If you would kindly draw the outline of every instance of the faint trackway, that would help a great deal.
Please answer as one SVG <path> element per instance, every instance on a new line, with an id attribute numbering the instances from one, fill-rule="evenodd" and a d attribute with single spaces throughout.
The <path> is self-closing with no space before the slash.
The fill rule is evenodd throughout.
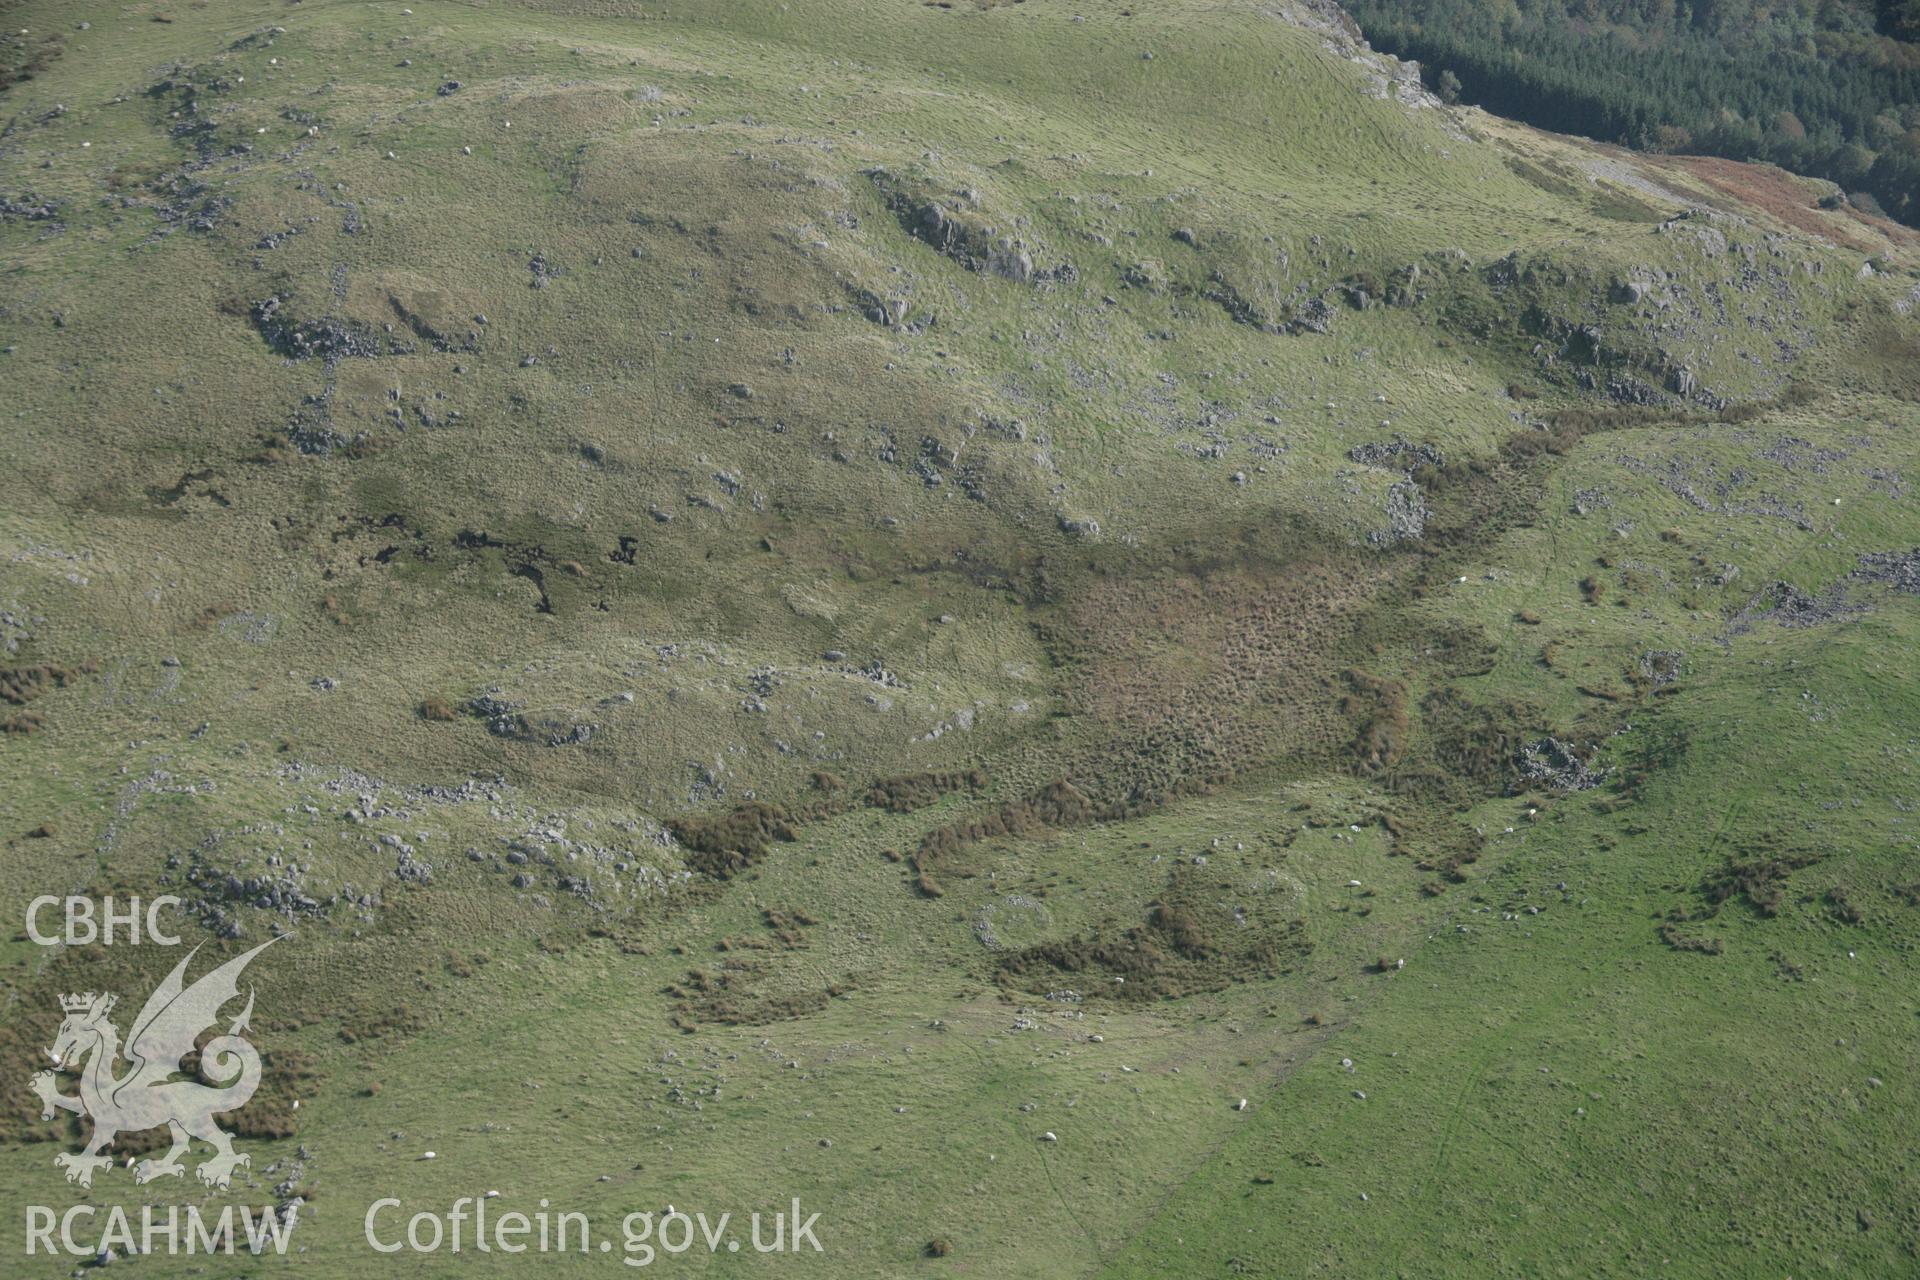
<path id="1" fill-rule="evenodd" d="M 1390 984 L 1383 982 L 1375 984 L 1351 1006 L 1350 1016 L 1324 1027 L 1316 1038 L 1303 1049 L 1296 1047 L 1284 1052 L 1278 1049 L 1269 1051 L 1261 1069 L 1274 1071 L 1265 1091 L 1267 1100 L 1274 1098 L 1299 1070 L 1306 1066 L 1335 1035 L 1357 1023 Z M 1191 1181 L 1222 1155 L 1227 1145 L 1245 1133 L 1245 1128 L 1229 1128 L 1194 1161 L 1184 1175 L 1170 1185 L 1151 1206 L 1138 1230 L 1119 1239 L 1110 1250 L 1099 1251 L 1099 1266 L 1104 1268 L 1163 1216 L 1172 1201 L 1183 1192 Z M 1453 912 L 1440 917 L 1442 924 L 1451 919 Z M 1429 936 L 1428 942 L 1439 933 L 1437 927 Z M 1421 943 L 1412 953 L 1416 954 L 1427 944 Z M 1287 1061 L 1286 1052 L 1293 1055 L 1292 1061 Z"/>

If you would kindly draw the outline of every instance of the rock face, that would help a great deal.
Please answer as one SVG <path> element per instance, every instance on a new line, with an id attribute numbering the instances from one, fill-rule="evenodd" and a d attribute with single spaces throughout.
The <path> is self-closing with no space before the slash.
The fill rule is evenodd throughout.
<path id="1" fill-rule="evenodd" d="M 0 220 L 49 221 L 55 218 L 64 202 L 58 200 L 44 199 L 32 193 L 26 193 L 16 199 L 0 197 Z"/>
<path id="2" fill-rule="evenodd" d="M 1058 519 L 1059 528 L 1070 536 L 1087 540 L 1096 540 L 1100 537 L 1101 527 L 1097 520 L 1090 518 L 1072 518 L 1062 514 Z"/>
<path id="3" fill-rule="evenodd" d="M 1920 547 L 1904 552 L 1882 552 L 1862 554 L 1859 558 L 1859 566 L 1851 576 L 1865 580 L 1883 583 L 1908 594 L 1920 594 Z"/>
<path id="4" fill-rule="evenodd" d="M 1034 264 L 1031 256 L 1020 242 L 1010 237 L 1001 237 L 994 244 L 987 257 L 987 269 L 997 275 L 1023 283 L 1031 282 L 1034 275 Z"/>
<path id="5" fill-rule="evenodd" d="M 1604 780 L 1605 775 L 1594 771 L 1580 758 L 1572 745 L 1550 736 L 1521 749 L 1516 762 L 1522 776 L 1531 782 L 1544 785 L 1562 793 L 1590 789 Z"/>
<path id="6" fill-rule="evenodd" d="M 292 314 L 285 298 L 275 294 L 253 305 L 252 321 L 266 343 L 277 353 L 292 359 L 376 358 L 389 352 L 389 348 L 361 326 L 329 317 L 302 321 Z"/>
<path id="7" fill-rule="evenodd" d="M 1637 279 L 1629 279 L 1616 283 L 1611 291 L 1611 296 L 1615 302 L 1625 305 L 1637 305 L 1646 300 L 1652 293 L 1654 286 L 1651 282 Z"/>
<path id="8" fill-rule="evenodd" d="M 1307 301 L 1296 310 L 1287 325 L 1290 332 L 1309 332 L 1322 335 L 1330 333 L 1335 312 L 1325 299 L 1317 297 Z"/>
<path id="9" fill-rule="evenodd" d="M 1515 321 L 1528 353 L 1547 378 L 1624 403 L 1648 405 L 1690 404 L 1716 410 L 1740 399 L 1778 395 L 1802 353 L 1809 349 L 1834 292 L 1821 279 L 1826 259 L 1809 246 L 1731 215 L 1693 208 L 1654 226 L 1629 257 L 1609 265 L 1559 249 L 1511 252 L 1462 280 L 1451 276 L 1441 294 L 1476 307 L 1489 304 Z"/>
<path id="10" fill-rule="evenodd" d="M 1370 442 L 1357 445 L 1349 450 L 1348 456 L 1352 461 L 1366 465 L 1410 472 L 1422 465 L 1443 466 L 1443 455 L 1439 449 L 1428 443 L 1411 443 L 1401 440 L 1389 442 Z"/>
<path id="11" fill-rule="evenodd" d="M 468 704 L 468 712 L 485 722 L 489 733 L 499 737 L 518 738 L 528 736 L 529 730 L 525 717 L 520 714 L 518 704 L 509 702 L 497 695 L 497 690 L 474 697 Z"/>
<path id="12" fill-rule="evenodd" d="M 1046 280 L 1072 280 L 1077 273 L 1066 262 L 1044 272 L 1036 267 L 1031 245 L 1022 237 L 996 224 L 981 211 L 979 192 L 968 190 L 945 194 L 929 191 L 924 184 L 906 182 L 884 169 L 874 169 L 868 175 L 884 195 L 899 224 L 909 235 L 968 269 L 1025 284 Z M 878 317 L 871 306 L 867 313 L 878 323 L 887 323 L 887 310 L 882 306 Z"/>
<path id="13" fill-rule="evenodd" d="M 1423 536 L 1428 509 L 1424 494 L 1419 485 L 1409 481 L 1392 485 L 1387 494 L 1385 508 L 1388 521 L 1386 528 L 1368 533 L 1368 540 L 1377 545 L 1407 540 L 1417 540 Z"/>
<path id="14" fill-rule="evenodd" d="M 1764 619 L 1791 629 L 1806 629 L 1859 616 L 1864 610 L 1863 606 L 1850 601 L 1843 581 L 1831 584 L 1820 595 L 1813 595 L 1788 582 L 1774 581 L 1761 590 L 1733 619 L 1729 632 L 1736 634 L 1746 630 L 1755 621 Z"/>

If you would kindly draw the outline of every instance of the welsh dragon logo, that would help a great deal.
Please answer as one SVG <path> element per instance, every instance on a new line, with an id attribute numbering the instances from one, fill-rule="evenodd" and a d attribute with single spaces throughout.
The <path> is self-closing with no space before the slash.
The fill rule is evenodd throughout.
<path id="1" fill-rule="evenodd" d="M 250 1164 L 250 1156 L 233 1150 L 230 1136 L 215 1123 L 214 1115 L 239 1109 L 255 1094 L 262 1073 L 259 1052 L 243 1037 L 253 1008 L 253 994 L 223 1035 L 215 1036 L 200 1050 L 199 1071 L 210 1084 L 183 1077 L 182 1059 L 192 1052 L 200 1032 L 216 1024 L 221 1007 L 238 996 L 239 975 L 271 939 L 184 986 L 183 977 L 197 947 L 184 958 L 150 996 L 135 1019 L 125 1047 L 128 1069 L 116 1075 L 122 1051 L 119 1031 L 109 1019 L 117 998 L 109 993 L 62 996 L 65 1019 L 49 1053 L 58 1067 L 80 1074 L 78 1098 L 56 1093 L 56 1072 L 42 1069 L 31 1082 L 43 1105 L 42 1120 L 52 1120 L 56 1108 L 91 1118 L 95 1127 L 82 1152 L 62 1152 L 54 1158 L 69 1182 L 90 1188 L 95 1171 L 113 1161 L 101 1153 L 119 1133 L 168 1127 L 172 1145 L 161 1158 L 140 1160 L 133 1171 L 136 1184 L 185 1173 L 180 1158 L 196 1138 L 216 1149 L 195 1171 L 208 1187 L 228 1188 L 234 1168 Z"/>

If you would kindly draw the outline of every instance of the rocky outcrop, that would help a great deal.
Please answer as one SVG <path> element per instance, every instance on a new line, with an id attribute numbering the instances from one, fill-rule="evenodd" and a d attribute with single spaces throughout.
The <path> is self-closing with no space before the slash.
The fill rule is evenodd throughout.
<path id="1" fill-rule="evenodd" d="M 884 169 L 875 168 L 867 174 L 881 192 L 900 226 L 912 237 L 968 269 L 1027 284 L 1072 280 L 1078 274 L 1069 262 L 1046 269 L 1037 267 L 1032 245 L 1021 235 L 988 217 L 981 207 L 981 193 L 970 188 L 948 193 L 937 193 L 920 183 L 906 181 Z"/>

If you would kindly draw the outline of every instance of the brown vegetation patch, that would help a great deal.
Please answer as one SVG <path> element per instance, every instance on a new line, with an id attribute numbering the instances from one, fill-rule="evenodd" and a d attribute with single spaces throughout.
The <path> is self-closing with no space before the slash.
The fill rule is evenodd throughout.
<path id="1" fill-rule="evenodd" d="M 1716 915 L 1723 904 L 1734 899 L 1742 900 L 1758 914 L 1768 917 L 1776 916 L 1784 905 L 1787 883 L 1793 872 L 1820 862 L 1825 855 L 1811 850 L 1795 849 L 1780 853 L 1750 852 L 1728 856 L 1723 867 L 1707 875 L 1698 888 L 1706 903 L 1705 917 Z"/>
<path id="2" fill-rule="evenodd" d="M 1673 950 L 1718 955 L 1724 953 L 1724 943 L 1720 938 L 1686 933 L 1673 923 L 1665 923 L 1659 930 L 1661 940 Z"/>
<path id="3" fill-rule="evenodd" d="M 1397 561 L 1385 556 L 1353 556 L 1309 549 L 1287 562 L 1243 559 L 1140 575 L 1098 577 L 1046 621 L 1042 636 L 1069 680 L 1062 683 L 1066 708 L 1106 734 L 1075 779 L 1103 811 L 1147 812 L 1179 795 L 1204 791 L 1245 770 L 1291 756 L 1329 756 L 1352 734 L 1351 721 L 1338 707 L 1340 653 L 1375 592 L 1391 580 Z"/>
<path id="4" fill-rule="evenodd" d="M 1815 206 L 1806 181 L 1771 166 L 1742 163 L 1714 156 L 1667 157 L 1657 163 L 1676 167 L 1744 205 L 1754 208 L 1797 230 L 1833 241 L 1853 250 L 1869 253 L 1879 246 L 1861 231 L 1868 231 L 1900 245 L 1920 243 L 1920 233 L 1887 219 L 1871 216 L 1847 204 L 1826 217 Z"/>
<path id="5" fill-rule="evenodd" d="M 155 948 L 93 947 L 70 950 L 16 993 L 18 997 L 7 1018 L 0 1020 L 0 1054 L 17 1063 L 47 1063 L 46 1049 L 52 1045 L 63 1016 L 58 996 L 75 988 L 118 992 L 123 998 L 115 1019 L 122 1031 L 155 979 Z M 322 1077 L 312 1057 L 291 1045 L 276 1042 L 285 1028 L 256 1021 L 252 1039 L 262 1058 L 262 1079 L 253 1097 L 239 1110 L 216 1117 L 224 1128 L 241 1138 L 282 1138 L 294 1135 L 294 1099 L 311 1097 Z M 0 1077 L 0 1141 L 15 1143 L 58 1142 L 77 1149 L 91 1125 L 70 1113 L 58 1112 L 52 1120 L 40 1121 L 41 1105 L 31 1086 L 32 1070 L 19 1070 Z M 121 1134 L 108 1149 L 119 1157 L 143 1155 L 168 1146 L 166 1128 Z M 199 1081 L 199 1047 L 182 1057 L 182 1077 Z M 58 1092 L 72 1097 L 78 1090 L 78 1076 L 64 1073 L 57 1083 Z M 197 1047 L 226 1031 L 225 1019 L 199 1033 Z M 84 965 L 86 980 L 75 979 L 73 964 Z"/>
<path id="6" fill-rule="evenodd" d="M 1042 943 L 1002 956 L 995 969 L 1002 985 L 1025 991 L 1053 990 L 1078 983 L 1083 998 L 1100 997 L 1129 1002 L 1177 997 L 1280 974 L 1313 949 L 1304 920 L 1271 915 L 1260 900 L 1235 901 L 1230 886 L 1190 868 L 1175 870 L 1161 896 L 1147 907 L 1144 922 L 1124 927 L 1115 924 L 1071 940 Z"/>
<path id="7" fill-rule="evenodd" d="M 66 688 L 83 676 L 98 672 L 98 662 L 86 661 L 73 666 L 46 664 L 23 665 L 0 669 L 0 700 L 18 706 L 22 706 L 53 690 Z"/>
<path id="8" fill-rule="evenodd" d="M 879 779 L 869 787 L 863 802 L 869 807 L 880 808 L 892 813 L 907 813 L 932 804 L 948 794 L 962 790 L 979 790 L 987 785 L 987 776 L 978 770 L 946 772 L 922 772 Z"/>
<path id="9" fill-rule="evenodd" d="M 701 1023 L 727 1025 L 757 1025 L 809 1015 L 823 1009 L 830 999 L 855 989 L 850 980 L 819 988 L 768 992 L 762 988 L 782 971 L 762 959 L 748 956 L 728 956 L 717 969 L 690 969 L 680 982 L 670 984 L 662 990 L 675 1001 L 669 1016 L 670 1023 L 685 1033 L 694 1033 Z"/>
<path id="10" fill-rule="evenodd" d="M 790 842 L 798 838 L 790 815 L 786 808 L 756 800 L 715 816 L 692 815 L 671 821 L 667 826 L 675 837 L 689 852 L 688 867 L 716 879 L 726 879 L 744 870 L 766 855 L 773 841 Z"/>
<path id="11" fill-rule="evenodd" d="M 1397 790 L 1410 791 L 1432 790 L 1455 795 L 1498 793 L 1512 788 L 1520 776 L 1518 760 L 1523 747 L 1547 731 L 1546 715 L 1539 707 L 1521 700 L 1478 702 L 1457 685 L 1442 685 L 1421 699 L 1421 738 L 1419 758 L 1390 778 Z"/>
<path id="12" fill-rule="evenodd" d="M 1410 857 L 1419 871 L 1440 874 L 1447 882 L 1460 883 L 1467 879 L 1465 867 L 1478 861 L 1485 848 L 1485 836 L 1474 829 L 1441 814 L 1417 811 L 1412 814 L 1382 815 L 1380 821 L 1391 837 L 1389 855 Z M 1439 881 L 1427 880 L 1421 890 L 1428 896 L 1439 896 L 1446 887 Z"/>
<path id="13" fill-rule="evenodd" d="M 426 1019 L 410 1006 L 404 1003 L 381 1009 L 354 1008 L 343 1018 L 337 1034 L 342 1043 L 351 1044 L 394 1036 L 406 1037 L 421 1031 L 426 1026 Z"/>
<path id="14" fill-rule="evenodd" d="M 924 896 L 937 898 L 945 892 L 931 874 L 936 870 L 964 875 L 972 874 L 956 857 L 964 850 L 981 841 L 1082 825 L 1110 815 L 1099 814 L 1087 796 L 1071 783 L 1059 779 L 1024 800 L 1004 804 L 982 816 L 944 826 L 928 833 L 907 861 L 916 878 L 914 887 Z"/>
<path id="15" fill-rule="evenodd" d="M 1341 701 L 1342 713 L 1358 719 L 1359 727 L 1350 748 L 1355 771 L 1371 777 L 1398 763 L 1406 748 L 1411 729 L 1407 708 L 1407 689 L 1403 681 L 1376 677 L 1357 669 L 1350 669 L 1343 674 L 1353 691 Z"/>

